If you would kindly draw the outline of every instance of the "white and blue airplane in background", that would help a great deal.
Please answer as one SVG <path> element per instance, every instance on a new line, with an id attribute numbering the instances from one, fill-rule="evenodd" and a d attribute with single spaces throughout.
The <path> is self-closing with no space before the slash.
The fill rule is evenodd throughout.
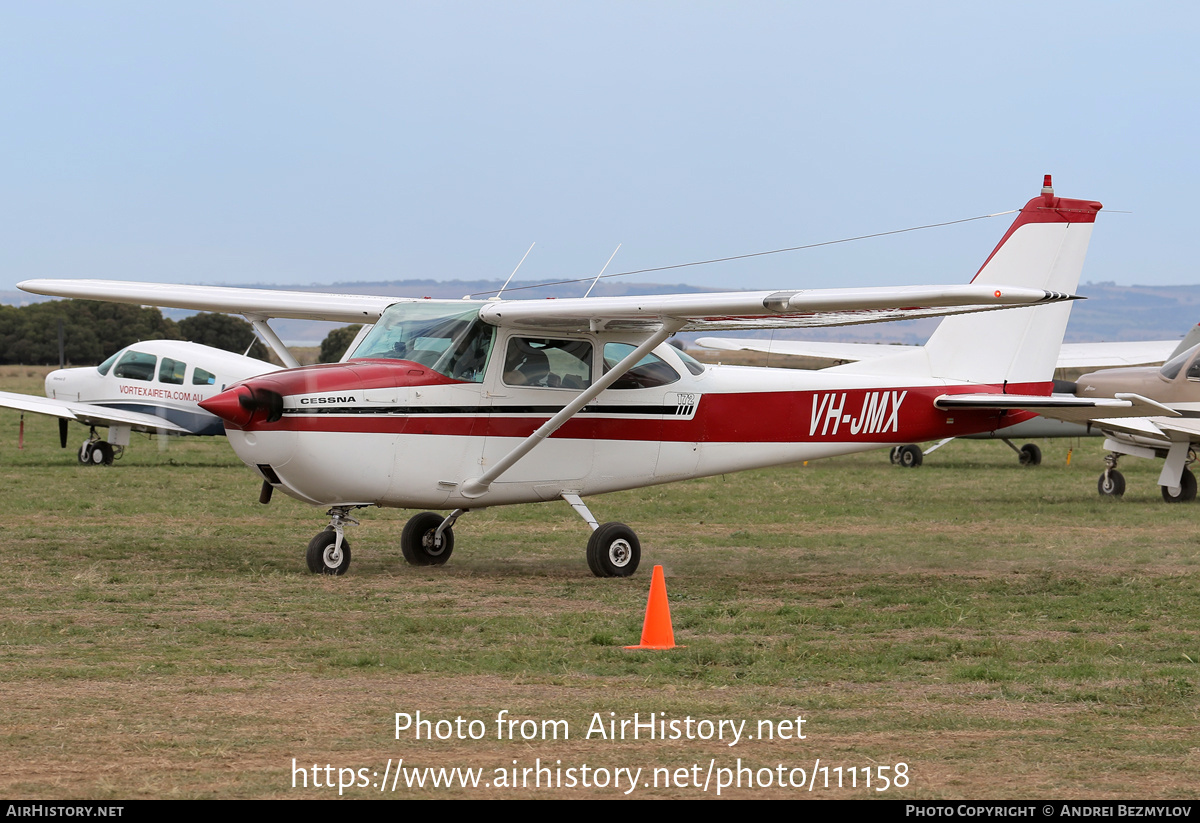
<path id="1" fill-rule="evenodd" d="M 132 431 L 201 436 L 225 435 L 224 421 L 200 408 L 199 403 L 218 394 L 234 383 L 279 369 L 270 363 L 192 342 L 173 340 L 143 341 L 121 349 L 98 366 L 59 369 L 49 373 L 45 381 L 45 397 L 0 391 L 0 407 L 58 417 L 61 447 L 67 446 L 69 423 L 73 420 L 90 427 L 89 435 L 78 450 L 78 462 L 89 465 L 111 465 L 129 443 Z M 95 428 L 107 427 L 107 438 L 101 439 Z"/>

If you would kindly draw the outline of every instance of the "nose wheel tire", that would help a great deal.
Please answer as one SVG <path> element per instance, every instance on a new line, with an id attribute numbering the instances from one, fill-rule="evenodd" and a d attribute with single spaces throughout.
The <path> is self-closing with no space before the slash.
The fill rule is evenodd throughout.
<path id="1" fill-rule="evenodd" d="M 309 570 L 315 574 L 323 574 L 339 576 L 345 574 L 349 567 L 351 560 L 350 546 L 347 540 L 343 538 L 339 552 L 336 548 L 336 532 L 331 527 L 315 535 L 308 545 L 306 555 L 306 559 Z"/>
<path id="2" fill-rule="evenodd" d="M 413 517 L 406 523 L 401 536 L 401 547 L 403 555 L 409 564 L 418 566 L 441 565 L 447 562 L 453 550 L 454 540 L 452 528 L 448 527 L 443 530 L 439 540 L 435 535 L 445 518 L 441 515 L 433 512 L 424 512 Z"/>
<path id="3" fill-rule="evenodd" d="M 1195 499 L 1197 495 L 1197 481 L 1194 474 L 1190 470 L 1185 468 L 1182 473 L 1179 492 L 1176 496 L 1171 493 L 1170 487 L 1162 485 L 1161 490 L 1164 501 L 1171 503 L 1184 502 L 1189 502 Z"/>
<path id="4" fill-rule="evenodd" d="M 600 525 L 592 534 L 587 545 L 587 556 L 589 567 L 596 577 L 627 577 L 635 573 L 640 561 L 640 543 L 634 531 L 624 524 L 617 522 L 610 522 Z"/>
<path id="5" fill-rule="evenodd" d="M 1119 497 L 1124 494 L 1126 486 L 1124 477 L 1119 471 L 1111 470 L 1101 475 L 1098 481 L 1098 491 L 1102 496 Z"/>

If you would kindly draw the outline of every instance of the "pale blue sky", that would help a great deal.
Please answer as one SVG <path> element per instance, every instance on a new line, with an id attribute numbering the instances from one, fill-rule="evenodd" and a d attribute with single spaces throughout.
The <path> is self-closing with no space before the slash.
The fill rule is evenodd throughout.
<path id="1" fill-rule="evenodd" d="M 1017 208 L 1039 191 L 1042 173 L 1053 172 L 1058 194 L 1100 200 L 1113 211 L 1098 222 L 1083 280 L 1154 284 L 1200 283 L 1193 259 L 1199 12 L 1190 4 L 1075 3 L 273 2 L 0 2 L 0 167 L 6 195 L 0 208 L 0 291 L 31 277 L 94 277 L 208 283 L 503 278 L 536 240 L 520 279 L 594 275 L 620 242 L 612 272 L 827 240 Z M 1007 217 L 897 237 L 657 275 L 645 280 L 759 288 L 957 282 L 967 281 L 1012 220 Z"/>

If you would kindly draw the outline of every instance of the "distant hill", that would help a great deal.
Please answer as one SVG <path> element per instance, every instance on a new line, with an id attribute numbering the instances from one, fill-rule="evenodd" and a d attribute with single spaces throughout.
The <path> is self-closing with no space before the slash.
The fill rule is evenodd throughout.
<path id="1" fill-rule="evenodd" d="M 1087 283 L 1080 286 L 1079 293 L 1088 299 L 1075 303 L 1066 337 L 1067 342 L 1083 342 L 1181 338 L 1193 324 L 1200 323 L 1200 286 L 1121 286 L 1111 282 Z M 249 288 L 282 289 L 301 291 L 388 295 L 403 297 L 460 298 L 468 294 L 486 298 L 502 288 L 503 280 L 401 280 L 382 282 L 344 282 L 298 286 L 281 286 L 273 284 L 220 284 Z M 934 319 L 807 330 L 776 331 L 776 339 L 805 339 L 841 341 L 923 343 L 938 321 Z M 630 283 L 614 279 L 599 281 L 592 295 L 695 293 L 714 289 L 683 284 Z M 516 280 L 504 294 L 508 299 L 534 299 L 582 296 L 589 283 L 546 286 Z M 272 323 L 284 340 L 294 345 L 317 345 L 336 324 L 279 320 Z M 48 299 L 18 291 L 0 292 L 0 304 L 21 305 Z M 163 314 L 178 320 L 192 313 L 166 309 Z"/>

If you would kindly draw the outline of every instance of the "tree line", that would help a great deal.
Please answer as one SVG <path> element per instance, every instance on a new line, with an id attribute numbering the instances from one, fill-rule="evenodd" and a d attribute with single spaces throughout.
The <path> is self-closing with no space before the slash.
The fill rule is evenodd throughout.
<path id="1" fill-rule="evenodd" d="M 264 360 L 268 359 L 269 351 L 258 339 L 249 323 L 228 315 L 203 313 L 194 315 L 178 322 L 163 316 L 159 309 L 122 304 L 80 300 L 63 300 L 36 303 L 20 307 L 0 305 L 0 365 L 59 365 L 59 323 L 63 329 L 63 353 L 65 364 L 77 366 L 95 365 L 124 347 L 144 340 L 163 339 L 185 340 L 239 353 L 249 351 L 249 356 Z"/>

